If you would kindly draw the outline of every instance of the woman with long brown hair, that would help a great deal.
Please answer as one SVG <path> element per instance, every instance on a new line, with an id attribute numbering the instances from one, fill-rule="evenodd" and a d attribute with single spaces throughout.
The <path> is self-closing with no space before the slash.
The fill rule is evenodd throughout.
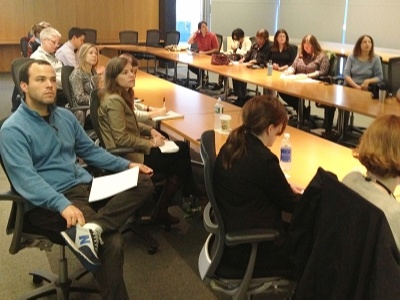
<path id="1" fill-rule="evenodd" d="M 151 217 L 152 223 L 167 225 L 167 226 L 179 223 L 179 218 L 170 215 L 168 211 L 168 207 L 176 193 L 182 188 L 182 195 L 185 197 L 191 195 L 198 195 L 199 191 L 194 182 L 191 166 L 191 159 L 188 145 L 180 141 L 175 142 L 179 148 L 176 153 L 162 153 L 159 147 L 164 145 L 166 139 L 162 134 L 152 127 L 138 122 L 134 111 L 134 93 L 132 88 L 135 84 L 135 72 L 133 67 L 127 58 L 123 57 L 114 57 L 109 62 L 106 68 L 105 75 L 105 88 L 102 97 L 98 113 L 99 117 L 99 123 L 103 139 L 107 148 L 122 147 L 134 147 L 143 151 L 126 155 L 126 158 L 134 162 L 143 163 L 153 169 L 154 173 L 162 173 L 166 174 L 167 179 L 156 207 Z"/>
<path id="2" fill-rule="evenodd" d="M 226 230 L 228 232 L 253 228 L 269 228 L 278 230 L 280 234 L 279 240 L 274 243 L 263 243 L 259 246 L 255 268 L 255 274 L 264 275 L 266 270 L 273 270 L 290 269 L 289 253 L 290 247 L 286 226 L 282 220 L 282 211 L 293 211 L 301 189 L 290 185 L 280 167 L 278 158 L 269 149 L 273 144 L 278 136 L 284 132 L 287 122 L 287 114 L 284 107 L 277 98 L 265 96 L 256 96 L 248 101 L 242 108 L 242 125 L 231 131 L 225 145 L 221 149 L 216 160 L 214 172 L 214 185 L 216 200 L 218 202 Z M 250 250 L 246 245 L 236 247 L 230 247 L 225 251 L 223 261 L 227 264 L 239 264 L 245 269 Z"/>

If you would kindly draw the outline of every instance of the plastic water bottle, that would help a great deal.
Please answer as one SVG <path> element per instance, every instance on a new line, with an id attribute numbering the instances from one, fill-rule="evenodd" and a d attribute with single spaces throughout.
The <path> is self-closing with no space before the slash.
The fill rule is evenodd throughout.
<path id="1" fill-rule="evenodd" d="M 220 117 L 222 113 L 223 115 L 223 105 L 220 97 L 219 97 L 214 107 L 214 130 L 216 131 L 220 131 L 221 129 L 221 124 Z"/>
<path id="2" fill-rule="evenodd" d="M 270 76 L 272 75 L 273 67 L 272 60 L 269 60 L 267 64 L 267 75 Z"/>
<path id="3" fill-rule="evenodd" d="M 292 153 L 292 147 L 290 139 L 290 133 L 284 133 L 284 136 L 281 143 L 280 154 L 280 164 L 283 171 L 288 171 L 291 169 Z"/>

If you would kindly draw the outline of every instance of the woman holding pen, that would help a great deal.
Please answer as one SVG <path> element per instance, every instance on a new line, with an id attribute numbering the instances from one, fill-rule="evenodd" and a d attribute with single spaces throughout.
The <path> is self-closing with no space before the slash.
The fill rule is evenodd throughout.
<path id="1" fill-rule="evenodd" d="M 200 194 L 194 181 L 191 166 L 191 159 L 188 145 L 180 141 L 175 142 L 179 148 L 176 153 L 162 153 L 159 147 L 164 145 L 166 139 L 162 134 L 152 127 L 139 122 L 135 113 L 134 103 L 133 88 L 135 84 L 135 71 L 129 60 L 124 57 L 114 57 L 109 62 L 106 68 L 105 75 L 105 88 L 102 92 L 99 110 L 98 112 L 100 129 L 103 137 L 106 148 L 123 147 L 134 147 L 143 151 L 129 154 L 125 157 L 133 162 L 143 163 L 153 169 L 154 173 L 162 173 L 166 174 L 166 182 L 163 190 L 156 207 L 151 217 L 151 221 L 156 224 L 160 224 L 168 226 L 180 223 L 179 219 L 169 214 L 168 207 L 176 193 L 182 188 L 182 193 L 183 197 Z"/>

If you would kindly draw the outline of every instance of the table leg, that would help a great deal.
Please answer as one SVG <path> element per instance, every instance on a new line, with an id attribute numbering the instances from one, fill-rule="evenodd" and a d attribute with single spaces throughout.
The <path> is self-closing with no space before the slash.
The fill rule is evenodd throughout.
<path id="1" fill-rule="evenodd" d="M 304 120 L 304 100 L 305 102 L 304 98 L 299 98 L 298 105 L 298 116 L 297 114 L 298 121 L 297 128 L 301 128 L 302 125 Z"/>

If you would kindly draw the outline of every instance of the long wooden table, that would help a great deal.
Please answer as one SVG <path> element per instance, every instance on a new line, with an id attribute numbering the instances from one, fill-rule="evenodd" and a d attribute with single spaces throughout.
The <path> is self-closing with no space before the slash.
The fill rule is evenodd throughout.
<path id="1" fill-rule="evenodd" d="M 154 106 L 161 106 L 163 97 L 165 97 L 167 107 L 186 116 L 182 119 L 164 120 L 161 124 L 194 145 L 199 146 L 201 134 L 206 130 L 212 129 L 214 125 L 214 115 L 213 110 L 216 99 L 174 84 L 141 71 L 139 71 L 135 90 L 136 96 L 143 98 L 145 103 Z M 293 156 L 292 169 L 288 173 L 289 181 L 303 187 L 309 183 L 319 166 L 336 174 L 341 179 L 349 172 L 355 169 L 364 170 L 360 163 L 352 157 L 352 150 L 343 146 L 336 144 L 300 130 L 288 126 L 286 132 L 290 132 L 293 149 Z M 231 129 L 241 125 L 241 109 L 228 103 L 224 103 L 226 113 L 232 116 Z M 227 139 L 227 134 L 216 133 L 216 151 L 220 149 Z M 375 114 L 386 113 L 386 104 L 377 103 L 378 111 L 370 111 L 371 117 Z M 281 138 L 278 138 L 271 149 L 278 157 Z M 322 85 L 318 83 L 312 86 Z"/>
<path id="2" fill-rule="evenodd" d="M 158 57 L 176 62 L 182 63 L 209 71 L 228 77 L 263 87 L 267 89 L 274 90 L 294 96 L 327 105 L 330 105 L 342 110 L 350 111 L 371 117 L 375 117 L 384 114 L 393 114 L 400 115 L 400 104 L 398 104 L 394 97 L 386 99 L 384 103 L 374 100 L 369 92 L 362 91 L 338 85 L 328 85 L 318 81 L 310 82 L 306 82 L 299 80 L 281 79 L 281 72 L 273 71 L 272 76 L 267 76 L 267 69 L 249 69 L 242 64 L 238 64 L 226 66 L 218 66 L 212 65 L 210 56 L 201 54 L 189 54 L 188 51 L 173 52 L 160 48 L 126 45 L 103 45 L 103 47 L 117 50 L 143 52 L 149 53 Z"/>
<path id="3" fill-rule="evenodd" d="M 295 128 L 287 126 L 286 132 L 290 132 L 293 151 L 291 171 L 287 172 L 288 180 L 302 187 L 307 186 L 319 167 L 321 167 L 336 174 L 341 179 L 348 173 L 355 169 L 365 170 L 358 161 L 352 157 L 352 150 L 348 148 L 318 137 Z M 188 118 L 163 121 L 163 126 L 174 131 L 187 140 L 196 145 L 200 145 L 200 138 L 205 129 L 209 129 L 213 127 L 214 117 L 213 113 L 204 115 L 193 115 Z M 217 153 L 227 139 L 227 134 L 216 133 L 216 149 Z M 232 117 L 232 128 L 239 126 L 241 123 L 240 112 L 229 113 Z M 279 158 L 280 145 L 282 137 L 279 137 L 275 142 L 271 149 Z"/>

